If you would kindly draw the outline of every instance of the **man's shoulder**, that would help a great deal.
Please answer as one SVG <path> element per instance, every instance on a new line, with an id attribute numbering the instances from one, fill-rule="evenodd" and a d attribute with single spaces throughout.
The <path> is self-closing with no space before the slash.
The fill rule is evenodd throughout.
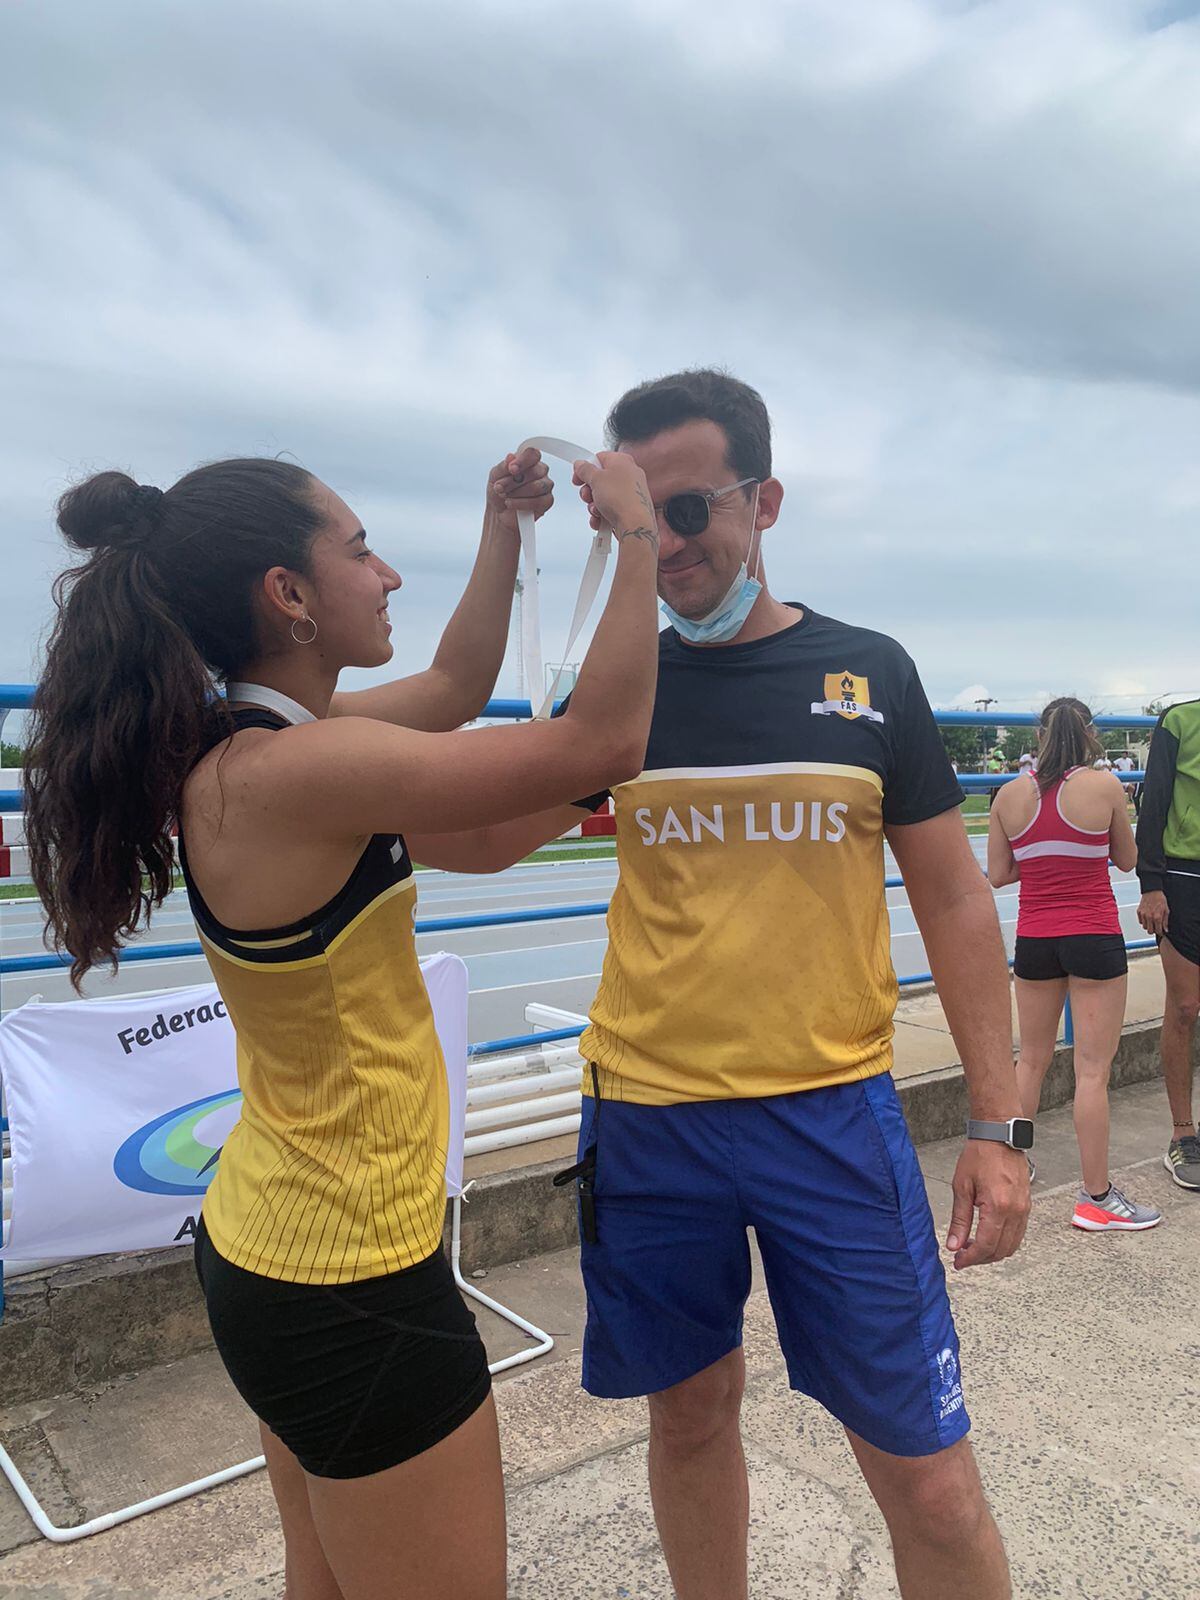
<path id="1" fill-rule="evenodd" d="M 909 665 L 911 658 L 902 644 L 892 636 L 872 628 L 813 612 L 809 638 L 824 651 L 837 648 L 852 652 L 864 653 L 885 665 Z M 854 664 L 847 661 L 844 665 L 850 668 Z"/>
<path id="2" fill-rule="evenodd" d="M 1166 709 L 1159 718 L 1159 726 L 1165 728 L 1177 738 L 1181 738 L 1185 732 L 1200 732 L 1200 698 L 1187 701 L 1180 702 Z"/>

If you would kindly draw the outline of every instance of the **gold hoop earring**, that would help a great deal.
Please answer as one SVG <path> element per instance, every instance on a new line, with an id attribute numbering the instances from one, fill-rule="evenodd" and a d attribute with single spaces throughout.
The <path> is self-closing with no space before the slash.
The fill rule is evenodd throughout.
<path id="1" fill-rule="evenodd" d="M 314 620 L 305 613 L 301 618 L 293 620 L 290 631 L 294 642 L 301 646 L 313 643 L 317 636 L 317 625 Z M 298 622 L 307 622 L 311 625 L 312 631 L 308 637 L 304 638 L 298 637 L 296 630 Z"/>

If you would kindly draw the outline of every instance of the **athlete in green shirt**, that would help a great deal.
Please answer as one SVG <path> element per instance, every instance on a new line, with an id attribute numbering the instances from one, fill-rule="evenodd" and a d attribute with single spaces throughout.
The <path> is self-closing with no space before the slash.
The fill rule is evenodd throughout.
<path id="1" fill-rule="evenodd" d="M 1200 1140 L 1193 1117 L 1191 1052 L 1200 1006 L 1200 699 L 1172 706 L 1161 715 L 1152 737 L 1137 828 L 1138 872 L 1142 893 L 1138 914 L 1142 927 L 1157 938 L 1167 986 L 1161 1037 L 1163 1071 L 1174 1126 L 1164 1163 L 1177 1185 L 1200 1192 Z"/>

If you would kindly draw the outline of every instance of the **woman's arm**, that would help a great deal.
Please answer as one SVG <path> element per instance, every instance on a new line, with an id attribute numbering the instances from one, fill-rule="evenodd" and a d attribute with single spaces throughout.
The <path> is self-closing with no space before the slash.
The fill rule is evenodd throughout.
<path id="1" fill-rule="evenodd" d="M 248 769 L 245 782 L 269 784 L 273 821 L 310 837 L 357 836 L 398 830 L 416 835 L 447 834 L 483 828 L 560 807 L 581 796 L 636 776 L 642 766 L 650 724 L 658 657 L 656 606 L 657 525 L 643 473 L 629 456 L 604 451 L 598 465 L 576 463 L 576 480 L 587 485 L 618 542 L 616 569 L 608 600 L 566 711 L 561 717 L 516 726 L 434 734 L 358 717 L 340 716 L 293 728 L 262 743 L 259 772 Z"/>
<path id="2" fill-rule="evenodd" d="M 490 472 L 482 536 L 474 567 L 462 597 L 444 631 L 430 667 L 422 672 L 369 689 L 334 693 L 329 716 L 360 716 L 432 732 L 451 731 L 478 716 L 492 693 L 505 654 L 520 545 L 517 509 L 530 509 L 538 518 L 551 506 L 553 485 L 537 451 L 527 449 L 520 457 L 510 456 Z"/>
<path id="3" fill-rule="evenodd" d="M 1020 870 L 1014 856 L 1009 838 L 1002 825 L 1000 817 L 1002 806 L 1002 797 L 998 795 L 990 813 L 987 858 L 987 876 L 992 888 L 999 888 L 1019 881 Z"/>

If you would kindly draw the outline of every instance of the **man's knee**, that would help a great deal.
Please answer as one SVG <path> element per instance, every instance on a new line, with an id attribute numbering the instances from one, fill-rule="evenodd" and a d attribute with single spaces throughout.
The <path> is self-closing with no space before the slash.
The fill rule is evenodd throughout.
<path id="1" fill-rule="evenodd" d="M 990 1521 L 990 1513 L 973 1460 L 968 1455 L 949 1458 L 920 1458 L 912 1463 L 912 1470 L 902 1477 L 886 1516 L 894 1540 L 940 1550 L 970 1549 Z"/>
<path id="2" fill-rule="evenodd" d="M 684 1382 L 649 1396 L 651 1432 L 654 1441 L 669 1448 L 687 1450 L 699 1449 L 728 1427 L 737 1424 L 744 1387 L 744 1362 L 739 1349 Z"/>
<path id="3" fill-rule="evenodd" d="M 1200 999 L 1196 998 L 1172 999 L 1168 1005 L 1169 1014 L 1177 1027 L 1189 1030 L 1194 1027 L 1200 1014 Z"/>

